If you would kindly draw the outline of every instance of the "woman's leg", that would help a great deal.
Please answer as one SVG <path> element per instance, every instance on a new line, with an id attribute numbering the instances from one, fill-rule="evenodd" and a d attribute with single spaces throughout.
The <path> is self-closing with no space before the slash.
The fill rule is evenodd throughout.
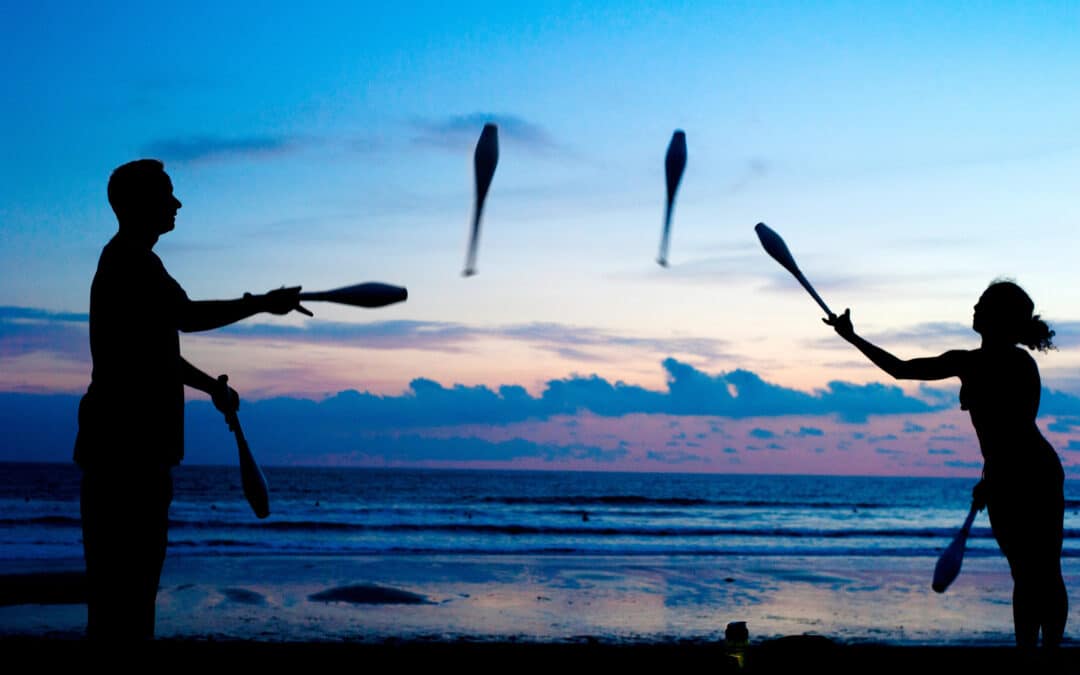
<path id="1" fill-rule="evenodd" d="M 1035 573 L 1036 569 L 1032 557 L 1031 538 L 1026 536 L 1025 519 L 1016 503 L 1002 500 L 1000 487 L 988 505 L 988 509 L 992 530 L 1000 549 L 1008 561 L 1014 585 L 1012 598 L 1015 638 L 1017 647 L 1025 651 L 1032 651 L 1037 647 L 1040 621 L 1038 578 Z"/>
<path id="2" fill-rule="evenodd" d="M 1041 621 L 1043 637 L 1043 646 L 1047 648 L 1056 648 L 1060 646 L 1067 620 L 1068 612 L 1068 600 L 1067 591 L 1060 570 L 1060 564 L 1057 564 L 1056 575 L 1051 576 L 1044 592 Z"/>
<path id="3" fill-rule="evenodd" d="M 1068 614 L 1068 597 L 1061 570 L 1061 554 L 1063 539 L 1064 497 L 1062 492 L 1050 500 L 1044 522 L 1046 529 L 1042 534 L 1042 539 L 1046 544 L 1040 564 L 1041 595 L 1040 618 L 1043 636 L 1043 646 L 1054 650 L 1059 646 L 1063 636 Z"/>
<path id="4" fill-rule="evenodd" d="M 990 505 L 991 526 L 1000 548 L 1008 560 L 1014 584 L 1013 611 L 1017 647 L 1027 650 L 1037 647 L 1040 628 L 1043 635 L 1043 646 L 1055 649 L 1062 640 L 1068 612 L 1068 600 L 1060 565 L 1063 531 L 1063 496 L 1051 494 L 1030 495 L 1025 499 L 1006 504 L 1001 501 Z"/>

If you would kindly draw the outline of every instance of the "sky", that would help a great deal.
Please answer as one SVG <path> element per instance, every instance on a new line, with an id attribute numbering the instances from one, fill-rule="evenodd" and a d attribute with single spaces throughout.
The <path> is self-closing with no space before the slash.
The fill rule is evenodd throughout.
<path id="1" fill-rule="evenodd" d="M 260 316 L 216 332 L 182 335 L 183 354 L 209 373 L 226 373 L 243 398 L 245 428 L 263 462 L 295 464 L 976 476 L 981 457 L 954 382 L 894 382 L 819 322 L 822 312 L 788 274 L 761 251 L 752 226 L 764 221 L 783 236 L 806 275 L 834 310 L 850 307 L 859 333 L 905 358 L 979 346 L 970 324 L 973 305 L 990 280 L 1007 276 L 1023 285 L 1057 333 L 1058 350 L 1036 356 L 1045 386 L 1040 424 L 1074 477 L 1080 470 L 1080 288 L 1072 273 L 1080 234 L 1075 178 L 1080 168 L 1080 8 L 1075 3 L 467 2 L 266 4 L 185 2 L 180 5 L 10 3 L 1 10 L 0 205 L 0 460 L 68 459 L 78 396 L 89 382 L 88 292 L 101 248 L 116 229 L 104 192 L 112 168 L 142 156 L 162 159 L 184 207 L 155 250 L 192 299 L 228 298 L 296 283 L 314 291 L 370 280 L 407 286 L 409 301 L 374 311 L 314 303 L 315 318 Z M 473 197 L 472 150 L 485 122 L 499 124 L 500 160 L 484 212 L 476 277 L 461 277 Z M 674 129 L 686 130 L 689 160 L 676 202 L 668 269 L 656 265 L 664 202 L 663 154 Z M 199 392 L 189 392 L 187 461 L 229 461 L 231 439 Z"/>

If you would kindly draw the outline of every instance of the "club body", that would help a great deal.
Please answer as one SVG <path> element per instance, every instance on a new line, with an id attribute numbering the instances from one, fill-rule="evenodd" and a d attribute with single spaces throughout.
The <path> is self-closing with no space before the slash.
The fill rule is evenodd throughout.
<path id="1" fill-rule="evenodd" d="M 664 223 L 659 254 L 657 261 L 661 266 L 668 266 L 668 252 L 670 237 L 671 222 L 675 197 L 687 164 L 687 149 L 685 132 L 677 129 L 673 134 L 669 144 L 665 158 L 665 173 L 667 193 Z"/>
<path id="2" fill-rule="evenodd" d="M 803 274 L 798 267 L 784 240 L 774 231 L 763 223 L 758 223 L 755 227 L 755 231 L 763 247 L 768 254 L 790 272 L 825 312 L 830 317 L 835 316 Z"/>
<path id="3" fill-rule="evenodd" d="M 497 166 L 499 154 L 497 125 L 493 123 L 487 123 L 483 128 L 474 152 L 474 168 L 476 187 L 476 194 L 474 212 L 470 232 L 466 263 L 463 275 L 470 276 L 476 274 L 476 260 L 481 218 L 488 192 Z"/>

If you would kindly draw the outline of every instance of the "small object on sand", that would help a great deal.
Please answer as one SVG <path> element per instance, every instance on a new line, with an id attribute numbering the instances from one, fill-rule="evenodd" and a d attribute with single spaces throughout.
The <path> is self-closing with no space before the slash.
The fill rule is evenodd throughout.
<path id="1" fill-rule="evenodd" d="M 743 621 L 729 622 L 725 631 L 725 653 L 730 666 L 736 670 L 742 670 L 745 666 L 746 651 L 748 646 L 749 637 L 746 622 Z"/>
<path id="2" fill-rule="evenodd" d="M 430 599 L 422 595 L 399 589 L 368 584 L 360 584 L 329 589 L 310 595 L 308 600 L 326 602 L 339 602 L 353 604 L 434 604 Z"/>

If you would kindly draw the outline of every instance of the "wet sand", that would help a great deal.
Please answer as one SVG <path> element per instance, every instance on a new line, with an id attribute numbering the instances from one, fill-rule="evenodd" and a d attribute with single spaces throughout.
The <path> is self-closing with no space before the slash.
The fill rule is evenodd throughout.
<path id="1" fill-rule="evenodd" d="M 667 672 L 674 662 L 716 673 L 724 661 L 724 629 L 729 621 L 746 621 L 751 635 L 747 663 L 756 672 L 878 671 L 897 664 L 927 672 L 994 670 L 1013 657 L 1009 577 L 1003 560 L 991 557 L 968 560 L 957 583 L 943 596 L 930 591 L 927 560 L 898 558 L 842 559 L 558 556 L 418 557 L 202 557 L 173 555 L 167 560 L 158 601 L 157 642 L 143 647 L 176 662 L 224 657 L 274 664 L 283 659 L 391 659 L 436 667 L 453 662 L 471 668 L 516 662 L 571 669 L 612 666 L 643 673 L 650 663 Z M 79 597 L 78 561 L 66 561 L 32 572 L 30 563 L 0 569 L 0 598 L 21 598 L 18 603 L 0 602 L 0 639 L 6 648 L 46 659 L 81 658 L 86 613 Z M 1066 560 L 1066 580 L 1072 590 L 1080 587 L 1080 564 Z M 1076 642 L 1069 639 L 1065 655 L 1073 672 L 1080 672 Z M 1069 630 L 1080 628 L 1075 601 Z M 24 602 L 37 591 L 37 602 Z"/>

